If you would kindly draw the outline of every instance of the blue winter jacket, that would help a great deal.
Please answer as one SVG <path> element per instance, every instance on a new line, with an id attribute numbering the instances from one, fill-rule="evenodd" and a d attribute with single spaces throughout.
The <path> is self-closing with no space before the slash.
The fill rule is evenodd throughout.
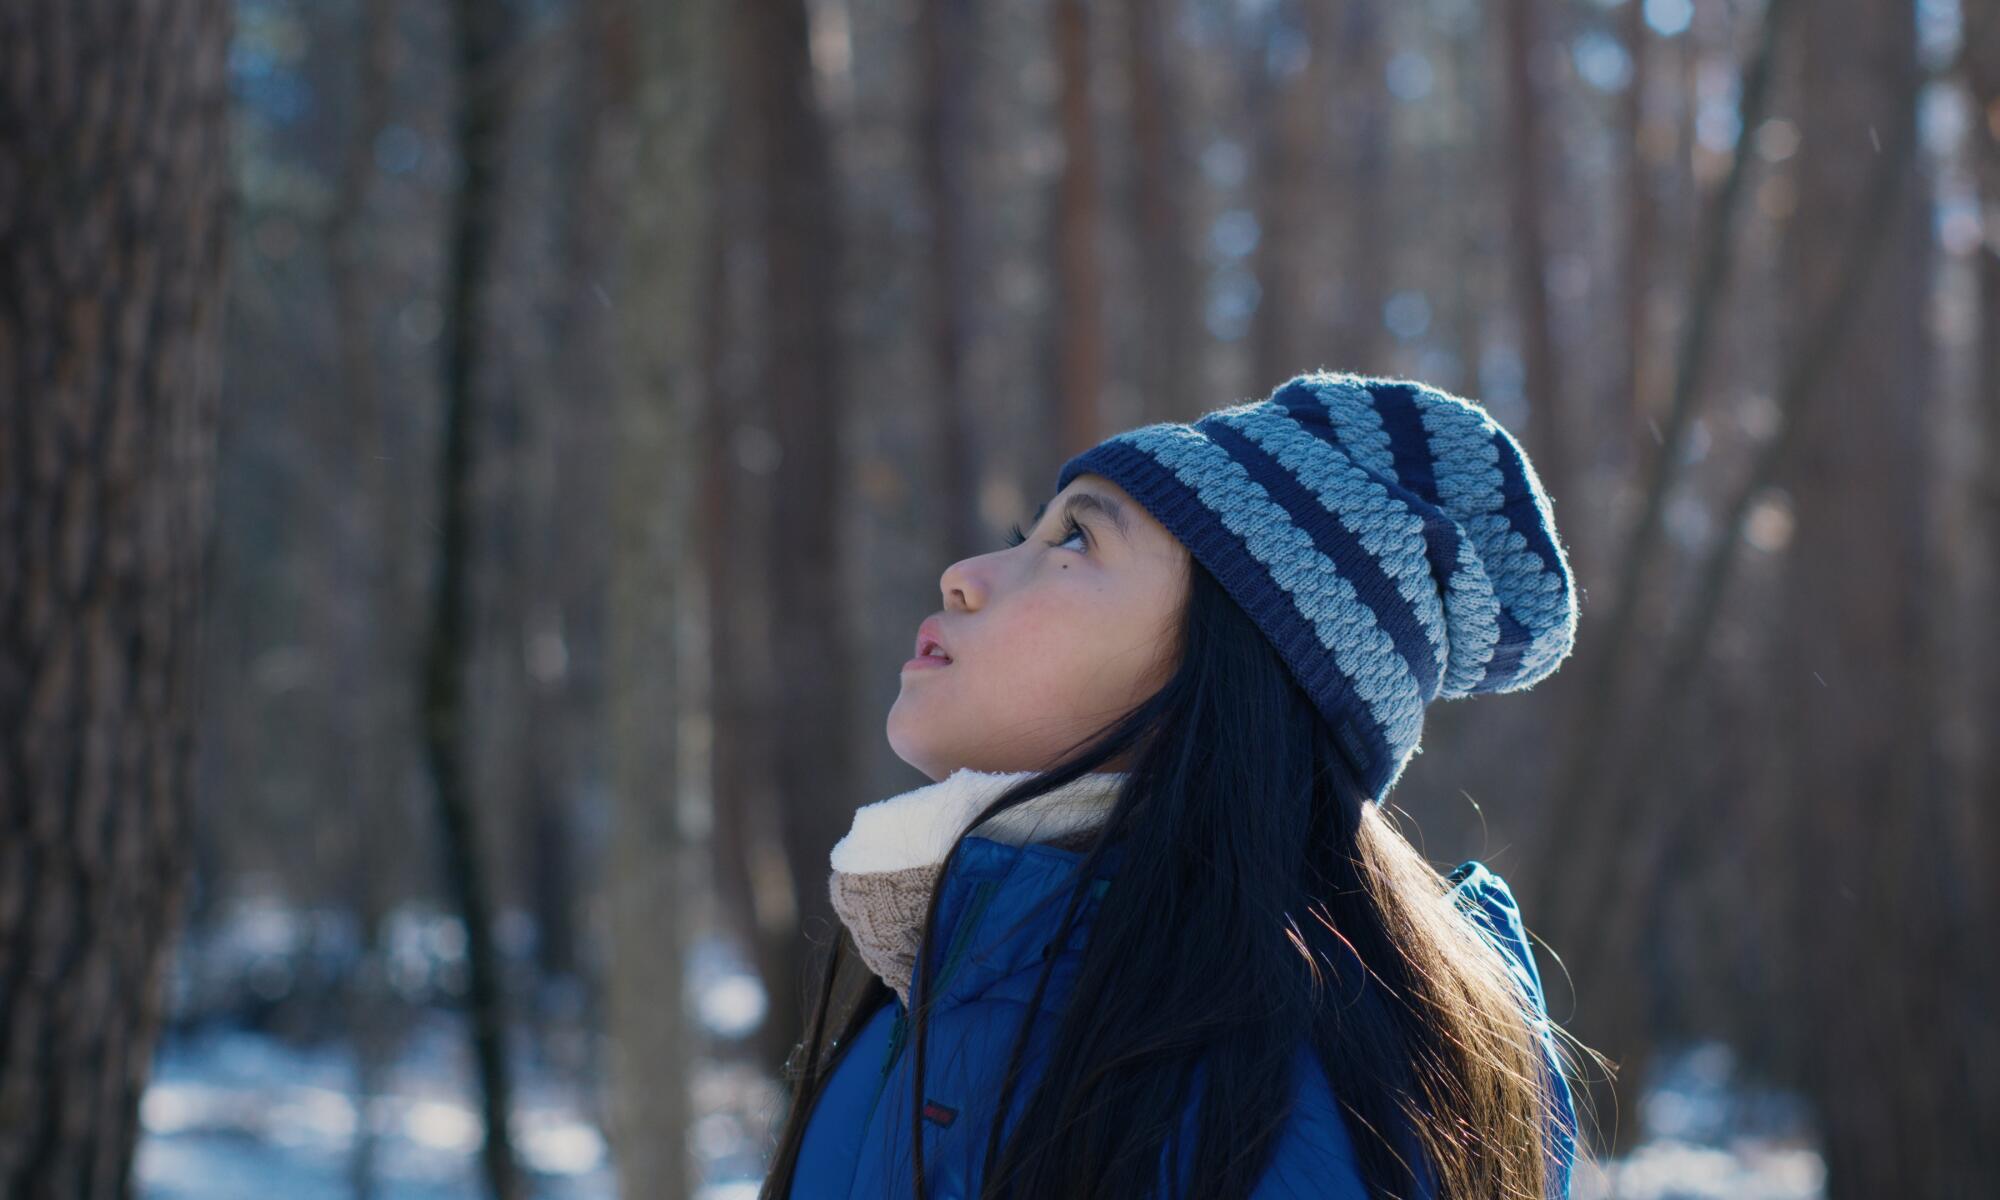
<path id="1" fill-rule="evenodd" d="M 943 885 L 931 956 L 938 1003 L 930 1018 L 922 1126 L 927 1193 L 934 1200 L 970 1200 L 978 1195 L 988 1133 L 1007 1058 L 1063 910 L 1063 896 L 1083 855 L 1040 843 L 1020 846 L 967 836 Z M 867 1200 L 912 1196 L 910 1122 L 912 1054 L 905 1006 L 892 999 L 857 1031 L 815 1106 L 803 1139 L 790 1196 L 796 1200 Z M 1254 1191 L 1254 1200 L 1367 1200 L 1350 1135 L 1318 1059 L 1303 1042 L 1294 1061 L 1296 1101 L 1272 1163 Z M 1035 1014 L 1003 1136 L 1019 1121 L 1044 1065 L 1094 917 L 1124 847 L 1111 846 Z M 1496 940 L 1539 1017 L 1547 1018 L 1541 983 L 1512 894 L 1499 876 L 1474 859 L 1453 870 L 1452 882 L 1475 898 L 1486 932 Z M 1570 1093 L 1553 1057 L 1553 1041 L 1543 1033 L 1562 1126 L 1551 1156 L 1551 1196 L 1567 1199 L 1575 1129 Z M 1196 1106 L 1190 1104 L 1180 1140 L 1180 1179 L 1192 1172 Z M 1168 1195 L 1164 1161 L 1159 1196 Z"/>

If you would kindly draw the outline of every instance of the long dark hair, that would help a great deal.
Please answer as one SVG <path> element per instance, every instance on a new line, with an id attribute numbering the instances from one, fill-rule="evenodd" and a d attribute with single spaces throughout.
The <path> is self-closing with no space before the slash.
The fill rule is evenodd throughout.
<path id="1" fill-rule="evenodd" d="M 1188 1194 L 1208 1198 L 1247 1197 L 1272 1161 L 1292 1097 L 1294 1055 L 1307 1035 L 1348 1120 L 1363 1177 L 1375 1196 L 1413 1196 L 1424 1182 L 1439 1200 L 1541 1199 L 1547 1187 L 1558 1115 L 1541 1043 L 1501 955 L 1453 900 L 1450 885 L 1367 798 L 1308 700 L 1259 631 L 1201 564 L 1192 559 L 1176 672 L 1154 696 L 1071 750 L 1059 765 L 1009 788 L 973 824 L 1128 754 L 1131 765 L 1120 795 L 1082 862 L 1054 945 L 1063 945 L 1107 845 L 1123 841 L 1126 850 L 1100 907 L 1045 1068 L 1012 1135 L 1001 1142 L 1032 1021 L 1055 963 L 1046 963 L 1013 1043 L 988 1139 L 982 1198 L 1141 1196 L 1156 1191 L 1163 1154 L 1191 1100 L 1195 1063 L 1206 1065 Z M 823 970 L 807 1032 L 786 1069 L 790 1097 L 762 1200 L 787 1198 L 817 1094 L 847 1045 L 892 992 L 863 968 L 858 996 L 836 1005 L 836 979 L 855 949 L 843 929 Z M 928 1002 L 913 1010 L 913 1196 L 924 1197 L 921 1118 Z M 963 838 L 949 853 L 926 915 L 923 945 L 932 944 L 938 895 Z M 847 1011 L 831 1060 L 822 1061 L 830 1008 Z M 930 956 L 920 954 L 918 996 L 930 996 Z"/>

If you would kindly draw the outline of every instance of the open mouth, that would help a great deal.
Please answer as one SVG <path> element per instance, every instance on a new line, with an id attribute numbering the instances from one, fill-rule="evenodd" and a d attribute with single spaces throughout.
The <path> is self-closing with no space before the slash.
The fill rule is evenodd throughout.
<path id="1" fill-rule="evenodd" d="M 933 638 L 926 637 L 919 639 L 917 654 L 906 662 L 903 667 L 904 672 L 919 671 L 943 668 L 951 664 L 952 660 L 943 650 L 940 644 Z"/>
<path id="2" fill-rule="evenodd" d="M 952 660 L 943 643 L 939 618 L 934 616 L 925 620 L 917 631 L 914 644 L 915 656 L 905 664 L 906 668 L 915 667 L 934 667 L 948 665 Z"/>

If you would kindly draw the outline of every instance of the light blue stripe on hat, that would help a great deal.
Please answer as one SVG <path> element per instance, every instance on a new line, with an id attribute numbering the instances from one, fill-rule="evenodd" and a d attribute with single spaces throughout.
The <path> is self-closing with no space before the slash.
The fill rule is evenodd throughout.
<path id="1" fill-rule="evenodd" d="M 1241 415 L 1233 424 L 1285 468 L 1331 512 L 1377 562 L 1423 630 L 1431 665 L 1426 673 L 1435 680 L 1444 674 L 1448 638 L 1442 602 L 1425 553 L 1423 518 L 1340 449 L 1309 432 L 1278 405 L 1261 405 Z"/>
<path id="2" fill-rule="evenodd" d="M 1536 619 L 1548 622 L 1547 606 L 1537 603 L 1538 593 L 1563 584 L 1552 576 L 1546 584 L 1542 559 L 1503 511 L 1503 478 L 1493 434 L 1498 428 L 1482 411 L 1442 395 L 1434 402 L 1422 406 L 1421 420 L 1428 431 L 1441 508 L 1463 525 L 1477 550 L 1500 606 L 1526 629 L 1532 642 L 1542 635 Z M 1517 662 L 1506 674 L 1510 678 L 1485 680 L 1478 691 L 1504 691 L 1524 673 Z M 1515 647 L 1524 654 L 1531 647 Z"/>
<path id="3" fill-rule="evenodd" d="M 1396 410 L 1411 420 L 1411 435 L 1422 439 L 1427 477 L 1420 481 L 1406 478 L 1397 468 L 1394 433 L 1389 430 L 1380 406 L 1390 398 L 1374 394 L 1359 376 L 1318 372 L 1281 387 L 1273 396 L 1290 409 L 1310 396 L 1341 443 L 1358 465 L 1406 488 L 1417 486 L 1419 502 L 1433 501 L 1425 492 L 1445 490 L 1428 424 L 1418 425 L 1421 413 L 1439 402 L 1459 404 L 1438 394 L 1416 398 L 1426 387 L 1397 380 Z M 1500 637 L 1501 607 L 1478 546 L 1459 539 L 1448 579 L 1442 581 L 1448 662 L 1437 694 L 1441 698 L 1457 698 L 1475 693 L 1485 683 Z M 1502 481 L 1495 473 L 1482 495 L 1473 479 L 1457 479 L 1458 505 L 1440 495 L 1436 504 L 1451 520 L 1459 521 L 1466 507 L 1484 502 L 1500 507 Z"/>
<path id="4" fill-rule="evenodd" d="M 1501 608 L 1479 553 L 1469 541 L 1461 540 L 1458 546 L 1458 561 L 1446 589 L 1445 608 L 1450 640 L 1449 662 L 1440 695 L 1447 700 L 1472 695 L 1484 680 L 1499 637 Z"/>
<path id="5" fill-rule="evenodd" d="M 1295 474 L 1254 441 L 1239 426 L 1244 416 L 1234 421 L 1197 421 L 1194 425 L 1236 461 L 1347 580 L 1395 646 L 1403 664 L 1416 680 L 1418 697 L 1426 701 L 1432 697 L 1440 676 L 1435 648 L 1413 611 L 1403 600 L 1379 560 L 1314 496 Z"/>
<path id="6" fill-rule="evenodd" d="M 1369 394 L 1360 384 L 1345 377 L 1321 373 L 1310 376 L 1300 390 L 1309 391 L 1324 411 L 1328 423 L 1356 463 L 1382 477 L 1396 479 L 1391 438 Z M 1291 399 L 1282 388 L 1278 396 Z"/>

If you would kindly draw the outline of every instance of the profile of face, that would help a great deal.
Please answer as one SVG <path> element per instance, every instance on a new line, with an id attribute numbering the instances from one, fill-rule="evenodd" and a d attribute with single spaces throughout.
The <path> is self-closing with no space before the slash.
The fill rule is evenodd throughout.
<path id="1" fill-rule="evenodd" d="M 887 717 L 887 737 L 895 753 L 936 782 L 959 768 L 1001 773 L 1047 769 L 1084 738 L 1116 720 L 1159 689 L 1175 668 L 1180 616 L 1189 585 L 1190 557 L 1184 546 L 1121 488 L 1101 475 L 1080 474 L 1040 511 L 1020 542 L 950 564 L 939 578 L 945 607 L 919 630 L 911 653 L 919 655 L 933 633 L 949 663 L 910 661 L 901 670 L 901 690 Z M 1122 761 L 1100 769 L 1125 769 Z"/>

